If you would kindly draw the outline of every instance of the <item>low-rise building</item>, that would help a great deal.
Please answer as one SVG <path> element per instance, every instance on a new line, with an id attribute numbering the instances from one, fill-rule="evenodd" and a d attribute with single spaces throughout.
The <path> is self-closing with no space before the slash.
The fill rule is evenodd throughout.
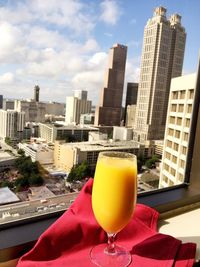
<path id="1" fill-rule="evenodd" d="M 26 156 L 30 156 L 33 162 L 37 161 L 41 163 L 42 164 L 53 164 L 53 147 L 43 143 L 34 143 L 30 144 L 24 143 L 19 143 L 18 146 L 19 148 L 24 150 Z"/>
<path id="2" fill-rule="evenodd" d="M 56 124 L 47 124 L 39 123 L 39 127 L 40 137 L 46 140 L 48 144 L 49 143 L 53 143 L 56 140 L 67 140 L 68 138 L 69 142 L 71 139 L 79 142 L 88 140 L 88 136 L 90 131 L 98 131 L 98 129 L 94 127 L 88 126 L 79 126 L 73 125 L 63 126 Z"/>
<path id="3" fill-rule="evenodd" d="M 120 127 L 114 126 L 113 129 L 113 140 L 128 141 L 133 139 L 133 130 L 132 128 Z"/>
<path id="4" fill-rule="evenodd" d="M 0 188 L 0 205 L 3 204 L 8 204 L 18 202 L 21 200 L 7 187 L 2 187 L 4 188 Z M 6 216 L 6 214 L 3 215 Z"/>
<path id="5" fill-rule="evenodd" d="M 14 167 L 16 157 L 7 152 L 1 151 L 0 152 L 0 172 L 6 170 L 4 169 L 9 169 L 13 167 Z"/>
<path id="6" fill-rule="evenodd" d="M 137 142 L 131 141 L 122 141 L 118 142 L 110 141 L 83 142 L 77 143 L 65 143 L 61 141 L 56 141 L 54 149 L 54 163 L 57 169 L 61 169 L 67 172 L 70 172 L 71 168 L 75 165 L 85 161 L 87 162 L 91 169 L 95 168 L 98 156 L 99 153 L 103 151 L 119 151 L 128 152 L 137 155 L 142 155 L 145 157 L 151 157 L 154 153 L 154 145 L 142 145 Z"/>
<path id="7" fill-rule="evenodd" d="M 30 201 L 31 200 L 32 202 L 32 200 L 45 199 L 50 197 L 54 197 L 56 195 L 45 186 L 38 186 L 36 187 L 30 187 L 29 189 L 31 192 L 28 197 Z"/>
<path id="8" fill-rule="evenodd" d="M 95 114 L 93 113 L 88 113 L 86 114 L 81 114 L 80 117 L 80 125 L 86 125 L 90 124 L 88 125 L 93 125 L 94 123 Z"/>

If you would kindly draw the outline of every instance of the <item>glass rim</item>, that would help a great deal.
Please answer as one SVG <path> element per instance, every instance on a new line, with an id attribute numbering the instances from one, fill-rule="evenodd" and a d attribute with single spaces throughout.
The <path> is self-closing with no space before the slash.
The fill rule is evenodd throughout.
<path id="1" fill-rule="evenodd" d="M 118 158 L 124 159 L 123 158 L 137 159 L 137 156 L 134 154 L 128 152 L 118 151 L 112 150 L 114 151 L 109 150 L 111 151 L 103 151 L 99 153 L 99 157 L 104 156 Z"/>

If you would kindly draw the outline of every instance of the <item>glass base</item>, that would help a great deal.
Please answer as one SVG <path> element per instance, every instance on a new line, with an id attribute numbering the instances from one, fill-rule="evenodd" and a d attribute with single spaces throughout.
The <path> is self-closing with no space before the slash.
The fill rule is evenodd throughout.
<path id="1" fill-rule="evenodd" d="M 127 251 L 123 247 L 115 245 L 115 253 L 111 254 L 109 254 L 106 252 L 107 244 L 101 244 L 92 248 L 90 252 L 90 257 L 93 263 L 97 265 L 98 266 L 105 267 L 109 266 L 110 267 L 124 267 L 128 266 L 131 262 L 131 254 Z"/>

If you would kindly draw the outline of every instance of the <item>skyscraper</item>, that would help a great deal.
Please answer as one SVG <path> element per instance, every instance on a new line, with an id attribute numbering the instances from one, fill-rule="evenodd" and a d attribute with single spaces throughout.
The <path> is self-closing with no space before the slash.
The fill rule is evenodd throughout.
<path id="1" fill-rule="evenodd" d="M 0 137 L 4 138 L 7 137 L 14 139 L 17 137 L 17 133 L 18 131 L 22 131 L 24 130 L 25 122 L 25 113 L 23 112 L 18 112 L 13 110 L 9 110 L 5 111 L 6 110 L 0 110 Z"/>
<path id="2" fill-rule="evenodd" d="M 101 92 L 100 103 L 96 108 L 95 115 L 95 125 L 116 126 L 120 126 L 121 114 L 122 102 L 123 92 L 124 80 L 125 70 L 127 51 L 127 47 L 123 45 L 117 44 L 110 49 L 109 56 L 109 67 L 106 73 L 104 84 L 104 87 Z"/>
<path id="3" fill-rule="evenodd" d="M 40 87 L 37 85 L 35 85 L 34 90 L 34 101 L 39 102 L 39 95 Z"/>
<path id="4" fill-rule="evenodd" d="M 163 7 L 157 7 L 152 18 L 148 20 L 144 30 L 143 50 L 142 51 L 141 69 L 139 86 L 137 104 L 135 129 L 134 134 L 134 139 L 139 141 L 152 140 L 159 140 L 164 138 L 164 134 L 170 86 L 171 78 L 176 77 L 181 75 L 184 55 L 186 35 L 184 27 L 181 24 L 181 16 L 177 14 L 172 15 L 168 21 L 166 15 L 166 9 Z"/>
<path id="5" fill-rule="evenodd" d="M 87 100 L 87 91 L 75 90 L 74 95 L 75 96 L 70 96 L 66 98 L 66 108 L 65 123 L 67 124 L 74 123 L 79 124 L 80 122 L 80 116 L 81 114 L 90 113 L 91 111 L 91 106 L 92 102 L 89 100 Z"/>
<path id="6" fill-rule="evenodd" d="M 0 109 L 4 108 L 3 107 L 3 95 L 0 95 Z"/>
<path id="7" fill-rule="evenodd" d="M 137 101 L 138 87 L 138 83 L 129 83 L 131 82 L 127 83 L 126 101 L 125 104 L 124 119 L 124 123 L 126 127 L 134 127 L 135 117 L 135 113 Z"/>

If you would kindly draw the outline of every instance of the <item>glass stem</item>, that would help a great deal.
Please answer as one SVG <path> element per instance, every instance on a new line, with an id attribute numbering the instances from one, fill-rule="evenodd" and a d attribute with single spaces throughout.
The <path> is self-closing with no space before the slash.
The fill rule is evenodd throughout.
<path id="1" fill-rule="evenodd" d="M 105 251 L 107 254 L 111 254 L 112 255 L 116 253 L 115 249 L 115 245 L 114 241 L 116 234 L 108 233 L 107 232 L 108 239 L 108 243 L 106 248 Z"/>

